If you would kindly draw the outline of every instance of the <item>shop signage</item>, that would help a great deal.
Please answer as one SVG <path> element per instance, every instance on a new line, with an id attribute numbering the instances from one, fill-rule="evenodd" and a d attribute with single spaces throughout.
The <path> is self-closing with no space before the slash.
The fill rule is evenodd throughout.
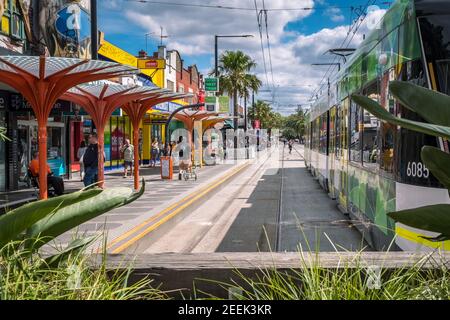
<path id="1" fill-rule="evenodd" d="M 136 67 L 137 62 L 137 58 L 125 51 L 120 48 L 115 46 L 107 41 L 103 41 L 98 51 L 98 54 L 113 61 L 123 64 L 128 65 L 135 67 Z"/>
<path id="2" fill-rule="evenodd" d="M 210 77 L 212 78 L 206 78 L 205 81 L 205 91 L 208 92 L 218 92 L 219 90 L 219 79 L 214 77 Z"/>
<path id="3" fill-rule="evenodd" d="M 154 110 L 166 112 L 172 112 L 176 110 L 176 109 L 182 105 L 179 105 L 179 104 L 171 102 L 166 102 L 154 106 L 153 108 L 152 106 L 152 110 Z"/>
<path id="4" fill-rule="evenodd" d="M 90 16 L 89 12 L 76 3 L 72 3 L 60 9 L 57 13 L 57 18 L 55 24 L 55 28 L 58 33 L 62 38 L 67 40 L 73 43 L 79 43 L 89 38 L 91 30 L 90 21 Z"/>
<path id="5" fill-rule="evenodd" d="M 230 107 L 229 106 L 230 102 L 230 98 L 227 96 L 220 96 L 218 97 L 219 109 L 219 113 L 229 114 Z"/>
<path id="6" fill-rule="evenodd" d="M 166 65 L 166 60 L 164 59 L 138 59 L 137 62 L 137 67 L 140 69 L 165 69 Z"/>
<path id="7" fill-rule="evenodd" d="M 218 107 L 218 103 L 217 98 L 216 96 L 206 96 L 205 99 L 205 107 L 206 111 L 211 112 L 217 112 Z"/>
<path id="8" fill-rule="evenodd" d="M 32 109 L 28 102 L 20 95 L 18 94 L 11 94 L 11 98 L 9 108 L 10 111 L 32 111 Z"/>

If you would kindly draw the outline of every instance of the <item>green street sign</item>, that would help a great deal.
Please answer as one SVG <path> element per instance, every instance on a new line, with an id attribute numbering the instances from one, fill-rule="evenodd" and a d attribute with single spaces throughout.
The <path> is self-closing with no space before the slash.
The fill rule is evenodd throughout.
<path id="1" fill-rule="evenodd" d="M 215 104 L 216 102 L 216 97 L 214 96 L 206 96 L 205 99 L 205 104 Z"/>
<path id="2" fill-rule="evenodd" d="M 208 92 L 218 92 L 219 90 L 219 79 L 214 77 L 212 78 L 206 78 L 205 81 L 205 91 Z"/>
<path id="3" fill-rule="evenodd" d="M 219 113 L 229 113 L 230 110 L 229 109 L 230 98 L 227 96 L 220 96 L 218 97 L 219 107 Z"/>

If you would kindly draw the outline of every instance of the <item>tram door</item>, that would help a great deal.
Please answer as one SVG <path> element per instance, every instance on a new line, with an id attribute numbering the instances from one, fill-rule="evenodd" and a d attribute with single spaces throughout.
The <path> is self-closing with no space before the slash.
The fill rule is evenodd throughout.
<path id="1" fill-rule="evenodd" d="M 348 168 L 348 130 L 349 102 L 349 98 L 345 98 L 342 103 L 342 107 L 339 110 L 338 119 L 339 117 L 339 145 L 338 152 L 339 162 L 338 160 L 339 168 L 339 191 L 338 201 L 341 206 L 347 211 L 348 181 L 348 176 L 347 172 Z"/>
<path id="2" fill-rule="evenodd" d="M 336 144 L 336 131 L 335 127 L 336 123 L 337 108 L 335 106 L 330 109 L 329 114 L 329 130 L 328 161 L 328 171 L 329 169 L 328 175 L 329 179 L 328 180 L 328 189 L 331 197 L 334 199 L 336 198 L 335 192 L 336 184 L 336 178 L 335 174 L 337 169 L 335 164 L 336 158 L 335 148 Z"/>

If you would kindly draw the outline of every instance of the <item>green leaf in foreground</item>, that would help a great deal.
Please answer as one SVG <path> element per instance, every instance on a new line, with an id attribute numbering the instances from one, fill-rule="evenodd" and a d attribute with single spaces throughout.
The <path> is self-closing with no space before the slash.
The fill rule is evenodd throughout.
<path id="1" fill-rule="evenodd" d="M 441 234 L 435 238 L 425 238 L 434 241 L 441 241 L 450 240 L 450 204 L 438 204 L 436 205 L 432 205 L 411 209 L 388 213 L 388 216 L 395 220 L 408 226 L 432 232 L 435 232 Z"/>
<path id="2" fill-rule="evenodd" d="M 436 125 L 449 126 L 450 128 L 450 96 L 407 82 L 397 81 L 390 82 L 390 89 L 393 95 L 407 108 L 417 113 L 428 122 Z"/>
<path id="3" fill-rule="evenodd" d="M 106 212 L 129 203 L 137 199 L 144 192 L 145 184 L 142 184 L 141 190 L 134 194 L 131 188 L 109 188 L 104 190 L 99 194 L 93 197 L 66 207 L 57 211 L 56 213 L 41 220 L 29 228 L 26 235 L 30 239 L 36 238 L 43 239 L 37 244 L 32 244 L 35 248 L 41 246 L 52 239 L 77 226 Z"/>
<path id="4" fill-rule="evenodd" d="M 450 154 L 446 153 L 435 147 L 429 146 L 424 146 L 421 151 L 421 158 L 425 165 L 440 182 L 448 189 L 450 189 Z"/>
<path id="5" fill-rule="evenodd" d="M 87 247 L 91 243 L 98 237 L 96 236 L 89 236 L 91 237 L 79 238 L 75 239 L 67 245 L 67 247 L 61 251 L 45 259 L 45 267 L 52 268 L 57 267 L 60 262 L 66 260 L 68 256 Z"/>
<path id="6" fill-rule="evenodd" d="M 102 190 L 98 188 L 88 190 L 84 190 L 69 194 L 53 198 L 38 201 L 27 204 L 13 210 L 1 216 L 0 217 L 0 248 L 1 248 L 10 241 L 16 239 L 23 232 L 37 222 L 47 216 L 55 212 L 73 204 L 93 197 L 99 194 Z"/>
<path id="7" fill-rule="evenodd" d="M 367 97 L 360 95 L 352 95 L 352 100 L 378 118 L 384 121 L 397 125 L 404 127 L 404 128 L 423 133 L 434 136 L 446 138 L 450 140 L 450 127 L 419 122 L 396 117 L 390 113 L 375 101 Z"/>

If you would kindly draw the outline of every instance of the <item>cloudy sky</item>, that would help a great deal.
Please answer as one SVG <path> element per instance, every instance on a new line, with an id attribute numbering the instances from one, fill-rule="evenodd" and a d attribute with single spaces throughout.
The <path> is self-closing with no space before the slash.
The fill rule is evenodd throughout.
<path id="1" fill-rule="evenodd" d="M 334 57 L 325 53 L 328 49 L 341 47 L 344 40 L 352 47 L 356 47 L 362 40 L 364 34 L 368 34 L 373 21 L 380 18 L 390 3 L 383 1 L 378 1 L 379 10 L 373 10 L 361 25 L 357 33 L 348 35 L 350 23 L 357 16 L 351 7 L 358 8 L 367 4 L 367 0 L 265 0 L 264 4 L 267 11 L 267 18 L 270 48 L 270 60 L 264 19 L 263 23 L 263 42 L 266 64 L 265 68 L 254 0 L 166 0 L 141 2 L 137 0 L 99 0 L 99 27 L 104 32 L 107 40 L 131 53 L 135 54 L 146 46 L 145 33 L 156 33 L 157 35 L 148 37 L 148 53 L 155 51 L 160 41 L 158 37 L 161 25 L 169 38 L 163 40 L 168 49 L 175 49 L 179 51 L 186 64 L 195 64 L 205 74 L 212 70 L 214 63 L 214 35 L 253 34 L 254 38 L 219 39 L 219 53 L 225 50 L 242 50 L 251 56 L 257 63 L 255 72 L 265 85 L 257 98 L 274 101 L 273 108 L 284 114 L 294 112 L 298 105 L 308 104 L 312 93 L 316 90 L 329 66 L 311 66 L 312 63 L 324 63 L 332 61 Z M 218 6 L 235 7 L 240 9 L 221 9 L 202 6 Z M 263 7 L 263 0 L 255 0 L 259 11 Z M 314 8 L 311 10 L 293 10 L 291 9 Z M 189 4 L 194 6 L 183 6 Z"/>

